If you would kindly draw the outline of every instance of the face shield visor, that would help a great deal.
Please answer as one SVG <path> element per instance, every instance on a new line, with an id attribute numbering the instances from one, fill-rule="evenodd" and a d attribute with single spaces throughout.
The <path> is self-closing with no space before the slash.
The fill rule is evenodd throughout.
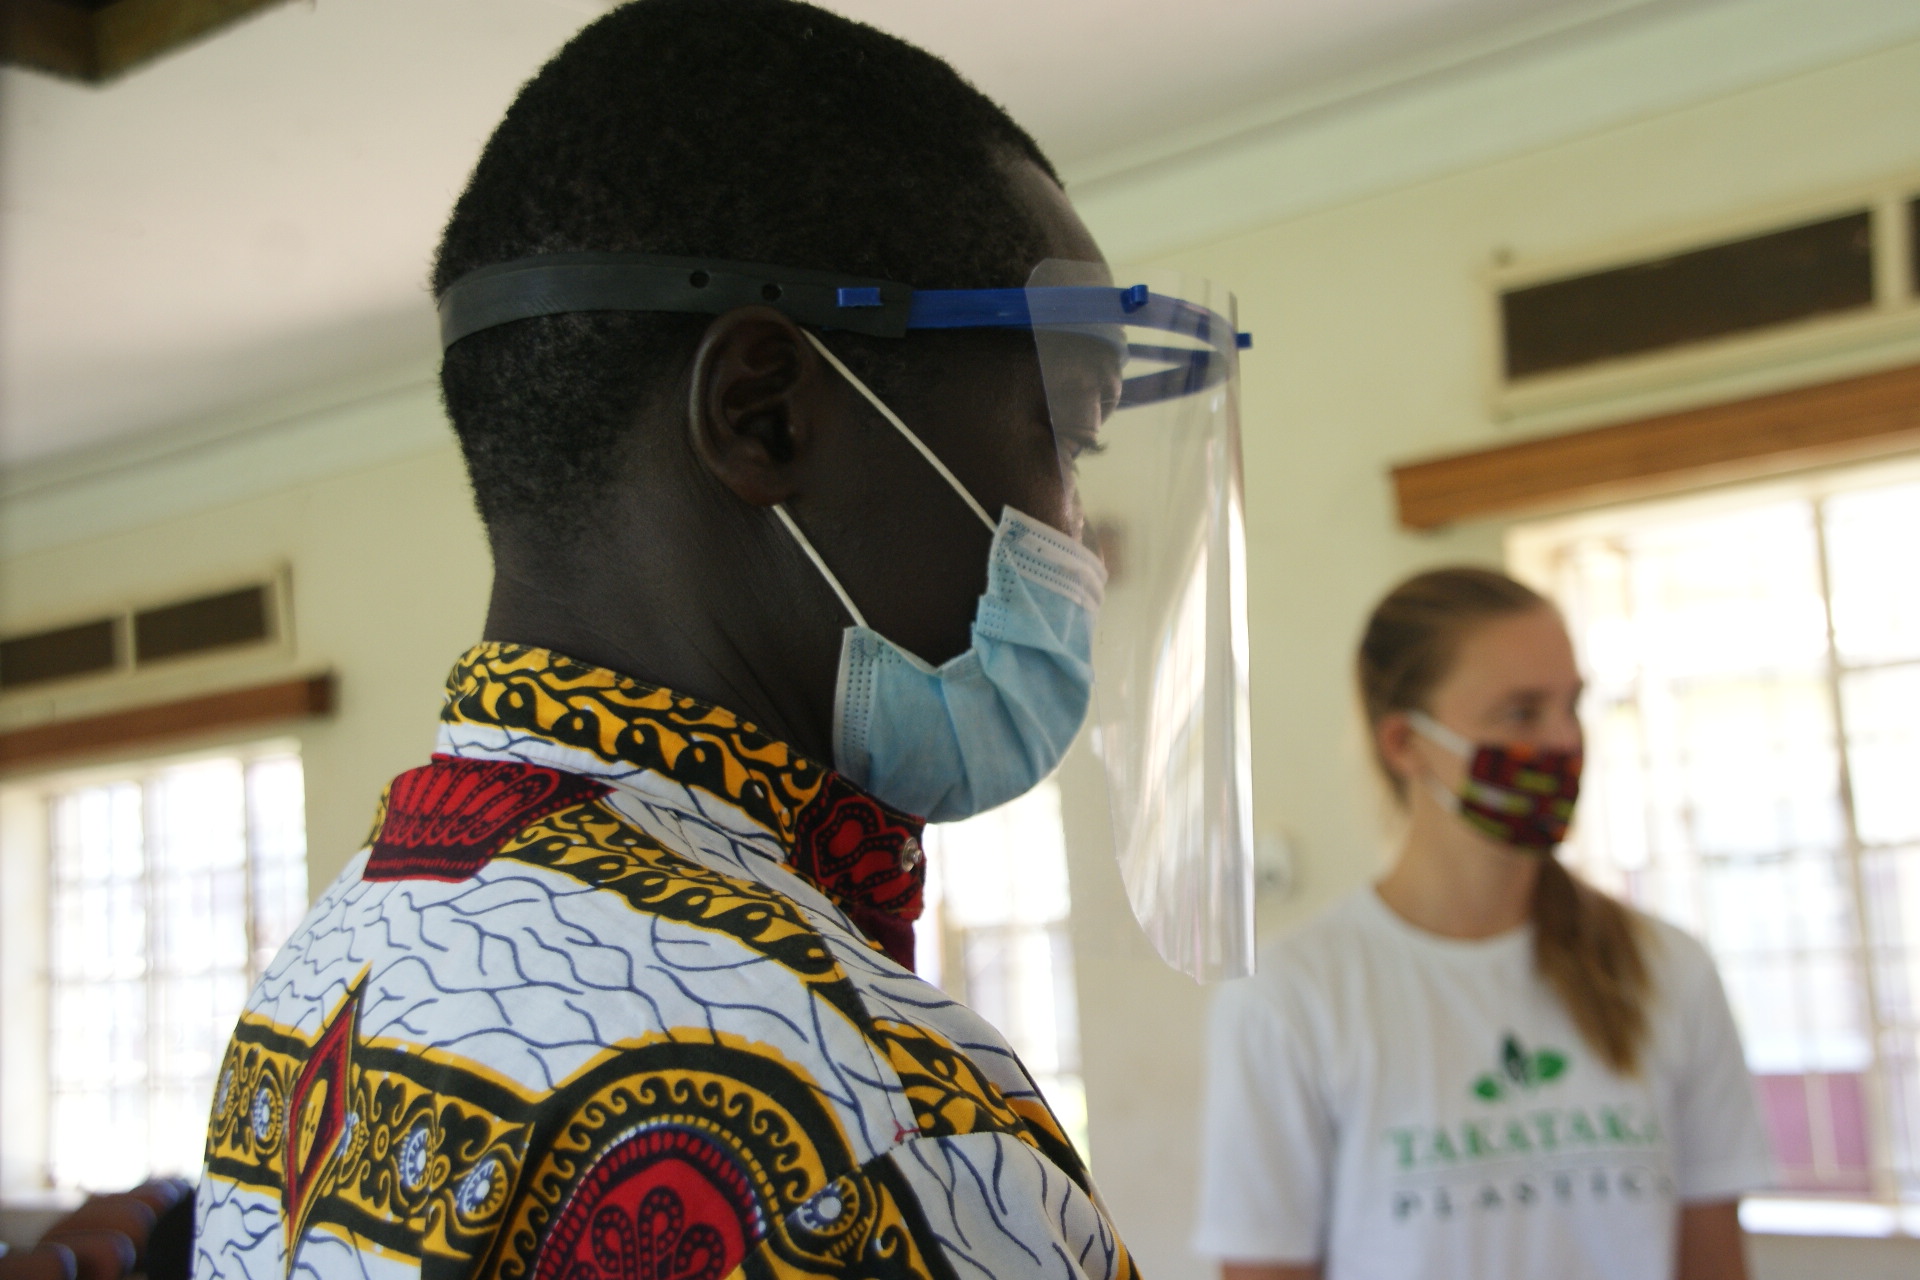
<path id="1" fill-rule="evenodd" d="M 1243 491 L 1238 415 L 1238 335 L 1233 295 L 1207 282 L 1171 273 L 1049 261 L 1036 270 L 1029 285 L 1029 309 L 1056 442 L 1083 519 L 1086 540 L 1106 561 L 1110 579 L 1094 646 L 1095 681 L 1092 744 L 1105 772 L 1116 856 L 1134 914 L 1163 960 L 1199 981 L 1240 976 L 1253 970 L 1253 883 Z"/>
<path id="2" fill-rule="evenodd" d="M 1106 602 L 1093 640 L 1094 693 L 1092 743 L 1105 775 L 1116 855 L 1134 914 L 1165 962 L 1200 981 L 1251 973 L 1253 945 L 1246 606 L 1235 304 L 1231 294 L 1198 279 L 1065 261 L 1043 262 L 1023 289 L 919 290 L 894 282 L 761 264 L 639 254 L 547 254 L 479 269 L 451 285 L 440 300 L 443 348 L 477 331 L 533 316 L 596 311 L 720 313 L 746 305 L 769 305 L 810 328 L 892 337 L 923 330 L 1012 329 L 1032 332 L 1068 504 L 1082 535 L 1107 566 Z"/>

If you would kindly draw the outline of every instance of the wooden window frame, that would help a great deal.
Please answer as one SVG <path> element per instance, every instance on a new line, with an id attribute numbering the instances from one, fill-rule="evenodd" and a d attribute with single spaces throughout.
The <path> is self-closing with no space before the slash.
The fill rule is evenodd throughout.
<path id="1" fill-rule="evenodd" d="M 1503 446 L 1411 462 L 1391 469 L 1398 520 L 1403 528 L 1425 532 L 1468 521 L 1569 508 L 1920 450 L 1920 364 L 1763 396 L 1534 439 Z"/>
<path id="2" fill-rule="evenodd" d="M 84 756 L 108 753 L 174 739 L 331 714 L 335 704 L 335 680 L 330 672 L 126 710 L 36 725 L 0 733 L 0 771 L 23 771 Z"/>

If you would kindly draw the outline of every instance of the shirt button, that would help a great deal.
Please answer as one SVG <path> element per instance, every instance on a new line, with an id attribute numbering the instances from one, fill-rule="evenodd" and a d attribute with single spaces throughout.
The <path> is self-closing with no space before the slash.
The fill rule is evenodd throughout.
<path id="1" fill-rule="evenodd" d="M 898 866 L 903 871 L 910 872 L 920 865 L 924 856 L 922 847 L 917 838 L 909 836 L 903 844 L 898 855 Z"/>

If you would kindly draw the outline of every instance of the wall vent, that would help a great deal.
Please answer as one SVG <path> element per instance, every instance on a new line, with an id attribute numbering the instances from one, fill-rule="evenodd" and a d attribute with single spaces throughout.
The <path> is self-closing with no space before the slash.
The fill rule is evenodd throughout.
<path id="1" fill-rule="evenodd" d="M 272 632 L 267 587 L 258 585 L 140 611 L 133 614 L 134 665 L 268 640 Z"/>
<path id="2" fill-rule="evenodd" d="M 1876 302 L 1871 210 L 1861 210 L 1610 269 L 1503 290 L 1500 296 L 1506 378 L 1515 380 L 1755 331 L 1815 317 L 1872 309 Z"/>
<path id="3" fill-rule="evenodd" d="M 1920 298 L 1920 197 L 1915 197 L 1908 205 L 1908 258 L 1911 275 L 1910 286 L 1914 295 Z"/>
<path id="4" fill-rule="evenodd" d="M 178 659 L 271 642 L 277 639 L 276 583 L 268 582 L 120 613 L 75 624 L 0 639 L 0 692 L 8 692 L 54 682 L 115 673 L 130 673 Z"/>
<path id="5" fill-rule="evenodd" d="M 9 690 L 52 681 L 111 671 L 119 665 L 118 648 L 119 618 L 109 617 L 55 629 L 0 639 L 0 690 Z"/>

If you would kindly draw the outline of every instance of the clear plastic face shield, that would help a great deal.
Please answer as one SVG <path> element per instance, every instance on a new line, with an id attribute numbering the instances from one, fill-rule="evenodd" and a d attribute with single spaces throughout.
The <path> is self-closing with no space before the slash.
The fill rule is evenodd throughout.
<path id="1" fill-rule="evenodd" d="M 484 329 L 542 315 L 606 311 L 719 314 L 738 307 L 770 305 L 810 329 L 889 337 L 940 329 L 1025 329 L 1033 334 L 1070 513 L 1078 510 L 1085 538 L 1108 567 L 1105 604 L 1092 641 L 1093 743 L 1107 780 L 1116 852 L 1133 911 L 1162 958 L 1201 982 L 1251 973 L 1253 945 L 1247 638 L 1236 314 L 1230 292 L 1170 273 L 1058 261 L 1041 264 L 1024 289 L 918 290 L 897 282 L 774 265 L 646 254 L 582 252 L 540 255 L 480 268 L 450 285 L 440 299 L 443 348 Z"/>
<path id="2" fill-rule="evenodd" d="M 1041 264 L 1030 281 L 1028 305 L 1057 445 L 1085 522 L 1085 538 L 1105 559 L 1110 577 L 1094 648 L 1093 747 L 1104 768 L 1117 857 L 1133 912 L 1166 963 L 1200 981 L 1248 975 L 1253 969 L 1253 878 L 1243 491 L 1238 415 L 1238 334 L 1233 295 L 1208 283 L 1170 273 L 1058 261 Z"/>

